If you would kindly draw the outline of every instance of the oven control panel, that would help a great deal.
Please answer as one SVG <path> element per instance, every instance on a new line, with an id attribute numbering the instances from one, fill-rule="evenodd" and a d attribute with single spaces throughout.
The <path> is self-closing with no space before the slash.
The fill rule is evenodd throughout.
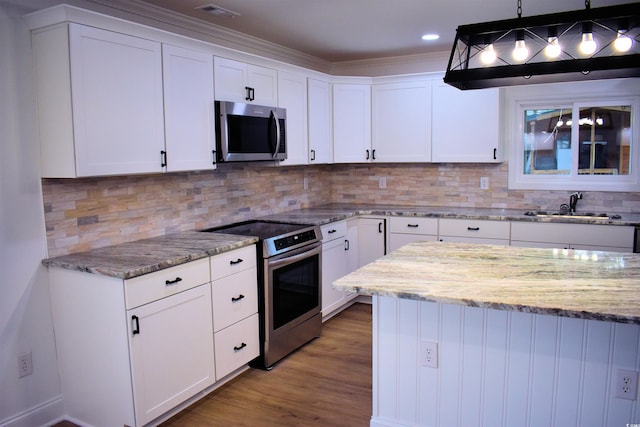
<path id="1" fill-rule="evenodd" d="M 310 230 L 280 238 L 274 240 L 274 246 L 278 251 L 307 242 L 318 240 L 314 229 Z"/>

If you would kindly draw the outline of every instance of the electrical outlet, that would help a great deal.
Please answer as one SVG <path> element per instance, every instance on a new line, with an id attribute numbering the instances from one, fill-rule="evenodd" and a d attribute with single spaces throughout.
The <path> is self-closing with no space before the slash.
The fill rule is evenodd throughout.
<path id="1" fill-rule="evenodd" d="M 636 400 L 637 396 L 638 382 L 638 371 L 632 371 L 619 369 L 616 371 L 615 384 L 615 396 L 618 398 L 630 400 Z"/>
<path id="2" fill-rule="evenodd" d="M 421 365 L 425 367 L 438 368 L 438 344 L 434 342 L 422 341 L 421 344 Z"/>
<path id="3" fill-rule="evenodd" d="M 379 177 L 379 188 L 381 189 L 385 189 L 387 186 L 386 177 Z"/>
<path id="4" fill-rule="evenodd" d="M 485 190 L 488 189 L 489 189 L 489 177 L 481 177 L 480 180 L 480 188 Z"/>
<path id="5" fill-rule="evenodd" d="M 32 354 L 30 351 L 29 353 L 22 355 L 18 357 L 18 369 L 19 377 L 27 376 L 33 374 Z"/>

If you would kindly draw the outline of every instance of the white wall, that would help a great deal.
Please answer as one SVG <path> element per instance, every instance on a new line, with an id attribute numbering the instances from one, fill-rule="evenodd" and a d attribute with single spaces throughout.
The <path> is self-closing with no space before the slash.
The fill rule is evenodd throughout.
<path id="1" fill-rule="evenodd" d="M 374 297 L 373 356 L 374 386 L 372 427 L 429 426 L 453 427 L 457 426 L 500 427 L 522 426 L 541 427 L 618 427 L 640 422 L 640 401 L 623 400 L 614 396 L 614 377 L 617 369 L 640 371 L 640 325 L 635 325 L 425 302 L 387 297 Z M 422 340 L 439 343 L 439 365 L 437 369 L 419 366 L 420 344 Z"/>
<path id="2" fill-rule="evenodd" d="M 44 425 L 62 417 L 63 413 L 56 359 L 46 271 L 39 262 L 46 257 L 46 241 L 39 169 L 39 155 L 36 132 L 35 97 L 31 69 L 30 35 L 21 18 L 26 10 L 0 2 L 0 426 L 31 426 Z M 32 351 L 33 359 L 33 375 L 19 378 L 17 356 Z"/>

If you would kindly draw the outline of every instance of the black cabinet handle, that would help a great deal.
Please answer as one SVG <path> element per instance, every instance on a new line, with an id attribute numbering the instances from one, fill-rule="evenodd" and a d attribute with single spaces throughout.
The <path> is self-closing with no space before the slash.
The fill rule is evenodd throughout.
<path id="1" fill-rule="evenodd" d="M 374 148 L 372 151 L 372 159 L 374 160 L 376 159 L 375 154 L 376 150 Z"/>
<path id="2" fill-rule="evenodd" d="M 346 251 L 350 250 L 350 244 L 349 240 L 346 240 L 345 238 L 344 244 L 345 242 L 344 246 L 344 250 Z"/>
<path id="3" fill-rule="evenodd" d="M 254 96 L 254 88 L 250 87 L 247 86 L 246 88 L 245 86 L 246 94 L 245 100 L 252 101 L 255 99 Z"/>
<path id="4" fill-rule="evenodd" d="M 132 333 L 134 335 L 139 334 L 140 332 L 139 324 L 139 320 L 138 316 L 134 315 L 131 318 L 133 328 Z"/>
<path id="5" fill-rule="evenodd" d="M 216 159 L 216 150 L 212 150 L 212 164 L 215 165 L 217 160 Z"/>
<path id="6" fill-rule="evenodd" d="M 232 297 L 231 300 L 233 302 L 237 302 L 245 298 L 246 297 L 242 294 L 241 294 L 237 297 Z"/>
<path id="7" fill-rule="evenodd" d="M 496 160 L 497 160 L 497 148 L 494 148 L 493 151 L 493 159 Z"/>
<path id="8" fill-rule="evenodd" d="M 238 258 L 238 259 L 234 261 L 235 260 L 231 260 L 230 263 L 230 265 L 236 265 L 241 263 L 242 261 L 243 263 L 243 259 Z"/>
<path id="9" fill-rule="evenodd" d="M 167 165 L 167 155 L 166 151 L 162 150 L 161 151 L 161 167 L 166 167 Z"/>
<path id="10" fill-rule="evenodd" d="M 480 228 L 478 227 L 467 227 L 467 230 L 470 231 L 479 231 Z"/>
<path id="11" fill-rule="evenodd" d="M 366 160 L 369 160 L 370 156 L 370 150 L 367 149 L 366 152 Z"/>
<path id="12" fill-rule="evenodd" d="M 314 161 L 316 160 L 316 151 L 314 149 L 310 150 L 311 152 L 311 159 L 309 160 Z"/>
<path id="13" fill-rule="evenodd" d="M 383 232 L 382 227 L 383 223 L 381 221 L 378 225 L 378 232 L 381 233 Z"/>
<path id="14" fill-rule="evenodd" d="M 419 224 L 407 224 L 407 227 L 414 228 L 418 228 L 419 226 Z"/>
<path id="15" fill-rule="evenodd" d="M 165 281 L 165 285 L 171 285 L 176 284 L 182 281 L 183 279 L 179 277 L 175 277 L 177 278 L 173 280 L 167 280 Z"/>
<path id="16" fill-rule="evenodd" d="M 243 342 L 242 342 L 240 346 L 234 346 L 234 351 L 236 351 L 236 352 L 241 350 L 246 347 L 247 347 L 247 344 Z"/>
<path id="17" fill-rule="evenodd" d="M 334 229 L 332 229 L 328 231 L 328 234 L 332 234 L 338 231 Z"/>

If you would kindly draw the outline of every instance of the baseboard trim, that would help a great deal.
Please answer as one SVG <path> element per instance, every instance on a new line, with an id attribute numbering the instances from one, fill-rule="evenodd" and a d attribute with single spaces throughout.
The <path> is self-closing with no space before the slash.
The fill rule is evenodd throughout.
<path id="1" fill-rule="evenodd" d="M 18 427 L 49 426 L 65 418 L 65 410 L 62 394 L 51 399 L 4 420 L 0 421 L 0 427 Z"/>
<path id="2" fill-rule="evenodd" d="M 411 427 L 407 424 L 403 424 L 388 420 L 380 419 L 381 418 L 372 417 L 370 420 L 370 427 Z"/>

